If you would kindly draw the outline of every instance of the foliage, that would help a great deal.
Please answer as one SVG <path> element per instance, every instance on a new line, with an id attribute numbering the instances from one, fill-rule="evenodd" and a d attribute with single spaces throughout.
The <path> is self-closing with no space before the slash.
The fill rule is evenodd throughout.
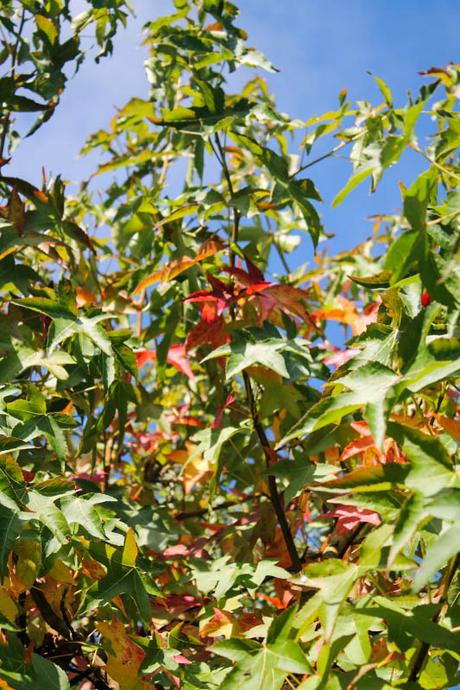
<path id="1" fill-rule="evenodd" d="M 93 134 L 84 149 L 101 154 L 97 174 L 110 173 L 110 182 L 95 194 L 92 179 L 72 198 L 59 177 L 38 187 L 15 177 L 2 176 L 0 271 L 2 298 L 0 346 L 0 518 L 2 525 L 0 607 L 0 685 L 4 688 L 166 688 L 234 690 L 444 688 L 459 682 L 458 530 L 460 526 L 460 493 L 455 465 L 460 431 L 458 404 L 460 273 L 458 65 L 427 71 L 427 84 L 402 107 L 395 106 L 389 87 L 377 78 L 383 102 L 350 104 L 341 92 L 337 110 L 304 122 L 280 113 L 259 74 L 232 94 L 233 72 L 242 67 L 274 71 L 268 59 L 247 45 L 236 7 L 226 0 L 175 0 L 175 11 L 146 25 L 148 98 L 134 98 L 117 112 L 108 129 Z M 102 55 L 110 51 L 113 32 L 126 17 L 123 1 L 90 2 L 88 12 L 70 25 L 70 3 L 65 0 L 2 2 L 2 155 L 14 149 L 13 115 L 32 109 L 48 120 L 66 83 L 64 65 L 81 63 L 80 31 L 92 21 Z M 289 268 L 288 259 L 306 232 L 314 246 L 326 238 L 318 210 L 322 198 L 306 171 L 341 149 L 349 152 L 353 170 L 334 205 L 367 179 L 374 191 L 383 173 L 409 150 L 427 165 L 410 187 L 401 186 L 402 213 L 376 218 L 373 236 L 361 246 L 332 258 L 316 252 L 314 264 Z M 324 142 L 332 146 L 315 159 L 309 154 Z M 417 135 L 421 121 L 429 144 Z"/>

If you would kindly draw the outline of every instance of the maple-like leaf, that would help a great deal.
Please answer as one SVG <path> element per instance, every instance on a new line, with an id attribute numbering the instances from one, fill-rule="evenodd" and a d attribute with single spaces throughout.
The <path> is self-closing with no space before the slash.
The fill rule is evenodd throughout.
<path id="1" fill-rule="evenodd" d="M 259 315 L 259 325 L 269 318 L 274 310 L 278 310 L 287 314 L 300 318 L 305 321 L 312 320 L 305 306 L 305 301 L 308 296 L 308 292 L 300 288 L 266 281 L 263 274 L 250 260 L 246 258 L 246 272 L 240 267 L 228 267 L 223 270 L 231 275 L 239 288 L 238 295 L 238 301 L 245 299 L 254 303 Z"/>
<path id="2" fill-rule="evenodd" d="M 180 344 L 173 344 L 169 349 L 167 356 L 167 361 L 174 366 L 186 376 L 193 381 L 195 377 L 191 368 L 189 361 L 186 356 L 185 346 Z"/>

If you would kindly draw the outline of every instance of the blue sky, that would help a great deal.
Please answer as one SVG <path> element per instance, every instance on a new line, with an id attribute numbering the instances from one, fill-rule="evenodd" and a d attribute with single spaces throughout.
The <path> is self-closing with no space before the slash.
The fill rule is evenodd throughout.
<path id="1" fill-rule="evenodd" d="M 268 76 L 270 87 L 277 97 L 279 109 L 301 119 L 336 108 L 338 91 L 346 86 L 350 98 L 380 102 L 381 98 L 368 70 L 381 77 L 392 87 L 396 103 L 403 104 L 407 89 L 417 90 L 423 81 L 418 72 L 434 65 L 443 66 L 449 61 L 458 61 L 458 27 L 460 23 L 460 3 L 456 0 L 377 0 L 373 2 L 366 0 L 281 0 L 240 0 L 242 26 L 248 31 L 250 44 L 266 53 L 281 73 Z M 97 128 L 107 127 L 116 105 L 120 106 L 132 96 L 145 96 L 148 90 L 143 70 L 144 51 L 138 47 L 140 27 L 144 21 L 170 9 L 169 0 L 132 0 L 138 16 L 116 39 L 114 56 L 98 65 L 88 60 L 70 83 L 57 113 L 34 137 L 21 143 L 8 172 L 39 183 L 42 164 L 51 174 L 61 173 L 67 180 L 81 180 L 90 174 L 97 162 L 94 157 L 76 158 L 85 138 Z M 377 212 L 394 212 L 400 205 L 398 181 L 409 183 L 423 167 L 423 161 L 410 153 L 399 166 L 387 174 L 376 195 L 370 198 L 367 188 L 359 188 L 336 210 L 330 209 L 330 202 L 345 181 L 350 171 L 349 163 L 343 159 L 328 161 L 310 171 L 326 202 L 321 208 L 327 231 L 336 233 L 330 247 L 335 250 L 354 246 L 369 234 L 371 226 L 366 217 Z M 299 257 L 302 262 L 311 258 L 311 246 L 307 241 Z"/>

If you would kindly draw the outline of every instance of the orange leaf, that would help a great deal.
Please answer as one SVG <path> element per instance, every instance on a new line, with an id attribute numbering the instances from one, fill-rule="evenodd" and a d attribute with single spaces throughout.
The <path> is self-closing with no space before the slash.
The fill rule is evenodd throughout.
<path id="1" fill-rule="evenodd" d="M 224 246 L 220 240 L 207 240 L 202 246 L 195 257 L 184 257 L 174 260 L 163 266 L 152 274 L 144 278 L 133 291 L 133 295 L 137 294 L 151 285 L 156 282 L 167 282 L 179 275 L 192 266 L 224 249 Z"/>
<path id="2" fill-rule="evenodd" d="M 76 293 L 76 302 L 78 309 L 88 304 L 96 304 L 96 299 L 94 295 L 86 289 L 77 286 Z"/>
<path id="3" fill-rule="evenodd" d="M 5 680 L 0 678 L 0 689 L 5 690 L 14 690 Z"/>
<path id="4" fill-rule="evenodd" d="M 460 421 L 459 421 L 442 416 L 438 415 L 437 418 L 438 423 L 454 438 L 460 442 Z"/>

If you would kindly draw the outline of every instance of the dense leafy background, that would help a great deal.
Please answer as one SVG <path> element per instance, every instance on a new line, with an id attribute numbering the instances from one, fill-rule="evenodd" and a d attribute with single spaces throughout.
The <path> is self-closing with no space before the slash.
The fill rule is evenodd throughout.
<path id="1" fill-rule="evenodd" d="M 116 112 L 108 128 L 94 133 L 84 146 L 102 161 L 94 174 L 110 173 L 111 182 L 100 193 L 83 181 L 78 195 L 69 196 L 61 179 L 44 176 L 42 188 L 5 173 L 19 135 L 17 113 L 37 111 L 35 129 L 52 116 L 69 74 L 83 59 L 81 32 L 94 31 L 101 58 L 110 53 L 113 34 L 130 12 L 124 1 L 88 2 L 85 15 L 73 18 L 66 1 L 21 1 L 2 4 L 2 148 L 0 273 L 2 294 L 0 342 L 0 516 L 3 537 L 0 552 L 0 686 L 7 688 L 248 688 L 260 690 L 419 687 L 431 689 L 455 686 L 459 659 L 458 538 L 460 503 L 457 471 L 460 274 L 458 65 L 429 69 L 421 91 L 397 105 L 387 84 L 375 78 L 382 97 L 377 103 L 350 103 L 344 90 L 333 112 L 298 121 L 278 112 L 261 74 L 274 69 L 267 58 L 248 44 L 235 5 L 219 0 L 175 0 L 174 14 L 154 18 L 146 27 L 148 99 L 134 98 Z M 320 216 L 322 198 L 310 175 L 339 153 L 348 156 L 353 170 L 332 202 L 336 207 L 364 182 L 374 191 L 383 175 L 409 149 L 421 159 L 424 171 L 408 186 L 401 185 L 401 213 L 376 217 L 372 239 L 332 258 L 318 248 L 315 266 L 297 265 L 291 258 L 303 236 L 315 248 L 328 235 Z M 260 72 L 234 94 L 225 80 L 244 64 Z M 333 323 L 341 325 L 344 336 L 331 338 Z"/>

